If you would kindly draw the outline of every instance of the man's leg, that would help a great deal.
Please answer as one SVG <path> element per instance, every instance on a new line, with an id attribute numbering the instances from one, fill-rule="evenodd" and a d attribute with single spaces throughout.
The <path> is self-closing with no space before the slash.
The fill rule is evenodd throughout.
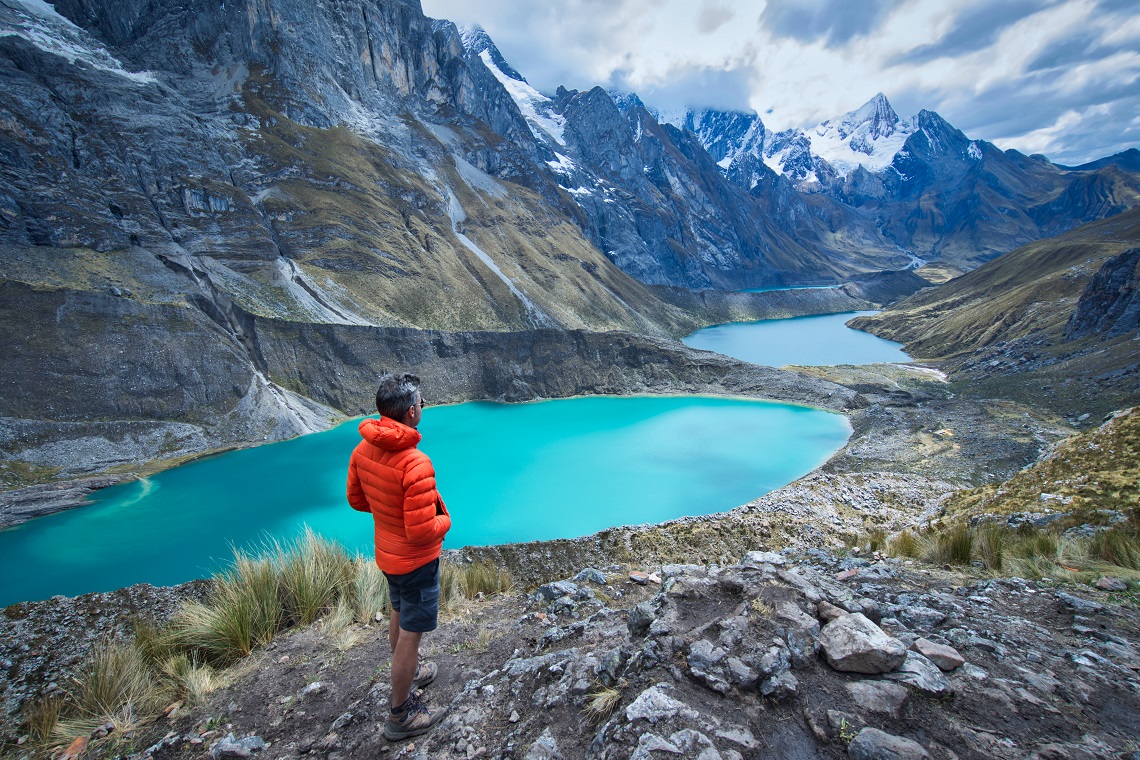
<path id="1" fill-rule="evenodd" d="M 422 633 L 403 630 L 397 628 L 396 643 L 394 648 L 391 672 L 391 705 L 392 709 L 399 707 L 409 698 L 412 684 L 417 670 L 419 655 L 419 647 Z"/>
<path id="2" fill-rule="evenodd" d="M 393 610 L 390 615 L 389 624 L 389 639 L 391 651 L 395 652 L 400 635 L 399 620 L 399 611 Z"/>

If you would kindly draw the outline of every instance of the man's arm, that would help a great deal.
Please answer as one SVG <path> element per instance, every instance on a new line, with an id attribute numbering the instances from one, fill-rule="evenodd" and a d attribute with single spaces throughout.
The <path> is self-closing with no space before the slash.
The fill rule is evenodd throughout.
<path id="1" fill-rule="evenodd" d="M 409 542 L 416 544 L 431 544 L 441 539 L 451 528 L 451 519 L 436 488 L 434 469 L 430 460 L 425 455 L 405 471 L 404 480 L 404 520 L 405 534 Z"/>
<path id="2" fill-rule="evenodd" d="M 347 482 L 347 501 L 354 510 L 365 512 L 372 512 L 362 488 L 354 459 L 350 459 Z"/>

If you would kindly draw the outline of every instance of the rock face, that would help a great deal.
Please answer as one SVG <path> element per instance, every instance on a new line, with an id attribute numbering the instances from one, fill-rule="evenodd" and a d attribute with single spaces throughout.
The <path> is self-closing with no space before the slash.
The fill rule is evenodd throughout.
<path id="1" fill-rule="evenodd" d="M 1084 289 L 1065 329 L 1065 339 L 1072 340 L 1095 334 L 1110 338 L 1136 332 L 1140 327 L 1140 248 L 1133 248 L 1106 261 Z"/>

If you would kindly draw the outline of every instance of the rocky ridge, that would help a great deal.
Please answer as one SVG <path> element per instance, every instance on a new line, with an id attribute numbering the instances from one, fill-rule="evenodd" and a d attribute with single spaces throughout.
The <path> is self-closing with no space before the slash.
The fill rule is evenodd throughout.
<path id="1" fill-rule="evenodd" d="M 114 735 L 92 745 L 90 756 L 106 756 L 105 749 L 135 757 L 361 757 L 474 758 L 478 757 L 701 758 L 787 757 L 1072 758 L 1131 757 L 1136 750 L 1140 616 L 1109 593 L 1070 590 L 1019 579 L 986 580 L 874 556 L 837 556 L 821 550 L 752 551 L 730 563 L 649 566 L 649 577 L 614 565 L 583 569 L 572 577 L 538 586 L 531 595 L 513 594 L 473 603 L 426 638 L 427 654 L 441 664 L 440 678 L 424 692 L 432 704 L 448 707 L 448 717 L 427 736 L 391 745 L 380 736 L 386 703 L 386 635 L 381 627 L 356 627 L 353 646 L 339 651 L 319 625 L 282 637 L 259 653 L 204 705 L 177 710 L 118 745 Z"/>

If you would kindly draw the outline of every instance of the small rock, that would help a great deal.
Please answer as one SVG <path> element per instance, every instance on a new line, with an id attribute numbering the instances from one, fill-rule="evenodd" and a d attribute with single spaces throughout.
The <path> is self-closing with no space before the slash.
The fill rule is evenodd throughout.
<path id="1" fill-rule="evenodd" d="M 323 684 L 318 681 L 310 683 L 303 688 L 300 693 L 300 697 L 306 697 L 312 695 L 323 693 L 324 688 Z"/>
<path id="2" fill-rule="evenodd" d="M 336 719 L 330 726 L 328 730 L 330 733 L 338 731 L 353 722 L 355 716 L 350 712 L 345 712 Z"/>
<path id="3" fill-rule="evenodd" d="M 74 739 L 64 752 L 59 758 L 59 760 L 77 760 L 83 755 L 87 748 L 89 743 L 89 738 L 86 736 L 81 736 Z"/>
<path id="4" fill-rule="evenodd" d="M 945 645 L 941 645 L 924 638 L 919 638 L 909 647 L 928 659 L 942 670 L 948 672 L 956 669 L 964 664 L 965 660 L 955 648 Z"/>
<path id="5" fill-rule="evenodd" d="M 549 602 L 568 596 L 572 598 L 578 596 L 580 589 L 576 584 L 570 581 L 563 580 L 542 585 L 536 590 L 536 595 L 543 600 Z"/>
<path id="6" fill-rule="evenodd" d="M 604 574 L 600 571 L 594 568 L 586 568 L 573 577 L 574 582 L 590 582 L 602 586 L 606 585 L 606 579 Z"/>
<path id="7" fill-rule="evenodd" d="M 742 689 L 750 689 L 758 682 L 758 675 L 756 671 L 738 658 L 734 657 L 729 657 L 726 661 L 726 669 L 729 680 Z"/>
<path id="8" fill-rule="evenodd" d="M 777 701 L 783 701 L 795 695 L 798 689 L 798 680 L 790 671 L 786 671 L 778 675 L 767 679 L 762 684 L 760 690 L 762 695 L 773 699 Z"/>
<path id="9" fill-rule="evenodd" d="M 520 715 L 516 710 L 512 710 L 508 720 L 511 724 L 517 723 L 520 719 Z"/>
<path id="10" fill-rule="evenodd" d="M 665 692 L 666 686 L 659 683 L 645 690 L 627 707 L 625 712 L 627 720 L 632 723 L 640 718 L 654 724 L 660 721 L 674 718 L 679 716 L 689 720 L 696 720 L 699 716 L 698 712 L 684 703 L 670 696 Z"/>
<path id="11" fill-rule="evenodd" d="M 629 579 L 635 583 L 642 585 L 647 585 L 649 582 L 649 574 L 642 571 L 631 571 L 629 574 Z"/>
<path id="12" fill-rule="evenodd" d="M 528 749 L 524 756 L 524 760 L 562 760 L 563 756 L 561 754 L 556 741 L 549 727 L 547 727 L 540 736 Z"/>
<path id="13" fill-rule="evenodd" d="M 893 736 L 880 730 L 868 727 L 861 730 L 848 746 L 848 755 L 854 760 L 925 760 L 929 758 L 928 752 L 918 743 L 904 737 Z"/>
<path id="14" fill-rule="evenodd" d="M 897 670 L 884 674 L 884 678 L 905 683 L 933 696 L 950 696 L 953 692 L 953 688 L 940 669 L 929 660 L 916 652 L 908 651 L 902 664 Z"/>
<path id="15" fill-rule="evenodd" d="M 930 630 L 941 624 L 946 618 L 946 614 L 927 606 L 915 605 L 902 608 L 897 611 L 897 617 L 911 628 Z"/>
<path id="16" fill-rule="evenodd" d="M 1096 587 L 1102 590 L 1115 592 L 1126 591 L 1128 587 L 1126 582 L 1114 577 L 1106 576 L 1099 579 L 1096 583 Z"/>
<path id="17" fill-rule="evenodd" d="M 262 738 L 257 736 L 248 736 L 238 741 L 233 733 L 230 733 L 215 745 L 211 751 L 212 757 L 216 760 L 223 758 L 250 758 L 254 752 L 263 750 L 268 746 Z"/>
<path id="18" fill-rule="evenodd" d="M 743 567 L 755 567 L 766 564 L 778 567 L 782 567 L 786 565 L 786 559 L 781 555 L 775 552 L 757 551 L 751 551 L 746 553 L 740 563 Z"/>
<path id="19" fill-rule="evenodd" d="M 845 610 L 824 600 L 817 603 L 816 612 L 817 618 L 825 624 L 850 613 Z"/>
<path id="20" fill-rule="evenodd" d="M 859 574 L 861 568 L 850 568 L 852 569 L 844 570 L 836 575 L 836 579 L 840 581 L 845 581 L 855 577 Z"/>
<path id="21" fill-rule="evenodd" d="M 1073 612 L 1085 615 L 1105 611 L 1106 607 L 1104 605 L 1061 591 L 1057 591 L 1054 596 Z"/>

